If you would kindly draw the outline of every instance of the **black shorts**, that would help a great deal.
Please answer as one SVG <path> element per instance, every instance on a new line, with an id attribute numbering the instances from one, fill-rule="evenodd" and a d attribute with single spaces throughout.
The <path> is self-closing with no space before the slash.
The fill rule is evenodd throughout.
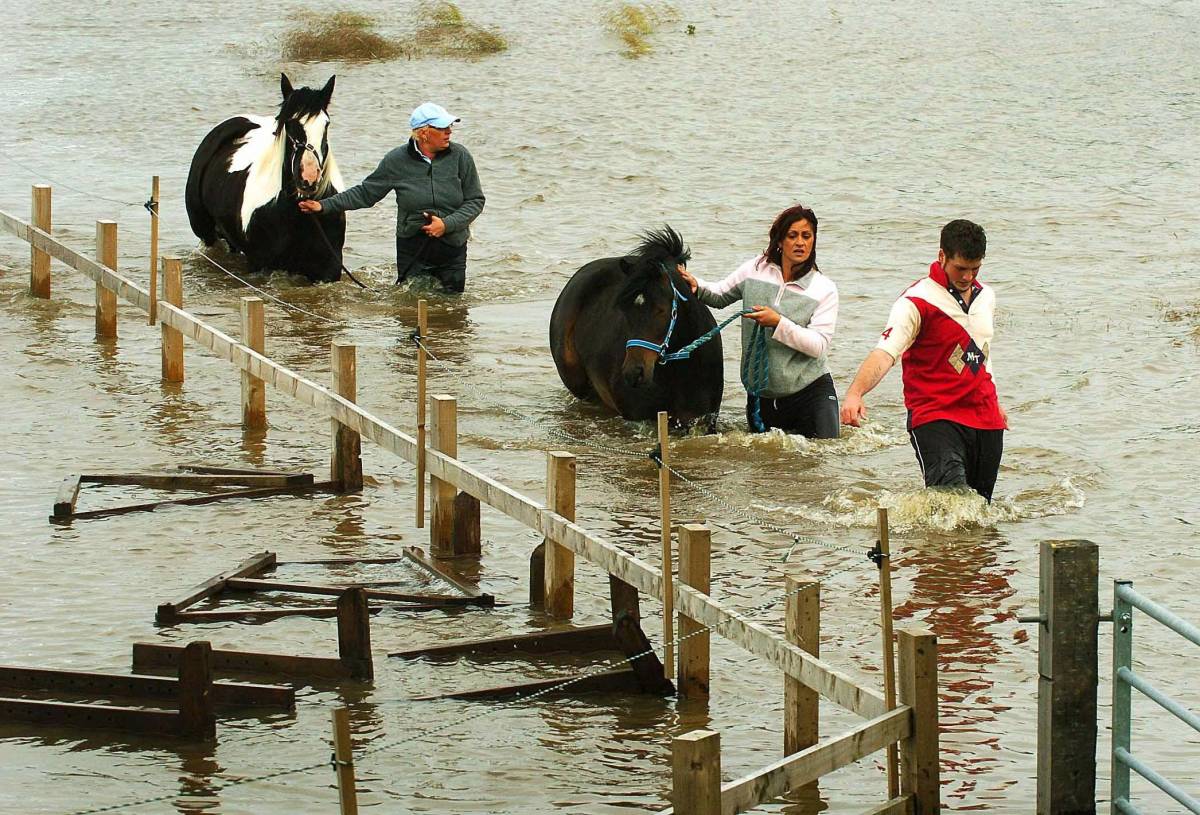
<path id="1" fill-rule="evenodd" d="M 467 246 L 452 246 L 439 239 L 421 235 L 409 238 L 397 238 L 397 285 L 410 277 L 424 275 L 431 276 L 438 280 L 447 292 L 462 293 L 465 287 L 465 274 L 467 258 Z"/>
<path id="2" fill-rule="evenodd" d="M 747 417 L 750 428 L 754 428 L 753 412 L 757 400 L 761 420 L 766 429 L 777 428 L 809 438 L 838 438 L 840 431 L 839 407 L 831 375 L 826 373 L 795 394 L 779 398 L 756 397 L 748 394 L 747 407 Z"/>
<path id="3" fill-rule="evenodd" d="M 1003 450 L 1003 430 L 983 430 L 972 428 L 947 420 L 937 420 L 910 429 L 910 438 L 927 487 L 946 486 L 968 486 L 990 502 L 997 477 Z"/>

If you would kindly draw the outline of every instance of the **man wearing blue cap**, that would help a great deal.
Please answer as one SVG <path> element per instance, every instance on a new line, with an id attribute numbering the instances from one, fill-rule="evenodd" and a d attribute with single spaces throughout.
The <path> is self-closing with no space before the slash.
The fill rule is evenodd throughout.
<path id="1" fill-rule="evenodd" d="M 411 275 L 427 274 L 435 277 L 447 292 L 460 293 L 464 290 L 469 226 L 482 210 L 485 202 L 474 161 L 465 147 L 451 143 L 452 126 L 461 120 L 437 104 L 426 102 L 413 109 L 410 119 L 411 137 L 407 143 L 390 151 L 371 174 L 358 185 L 323 200 L 302 200 L 298 206 L 306 213 L 333 213 L 370 207 L 394 190 L 398 211 L 396 233 L 398 284 Z"/>

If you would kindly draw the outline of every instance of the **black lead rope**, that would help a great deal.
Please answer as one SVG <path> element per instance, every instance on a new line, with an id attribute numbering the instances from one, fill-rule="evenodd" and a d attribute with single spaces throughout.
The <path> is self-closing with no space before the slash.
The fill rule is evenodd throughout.
<path id="1" fill-rule="evenodd" d="M 309 217 L 313 220 L 315 229 L 320 236 L 323 242 L 332 256 L 337 258 L 337 253 L 330 243 L 315 213 L 308 213 Z M 341 269 L 355 284 L 364 289 L 369 288 L 357 279 L 343 263 L 340 264 Z"/>

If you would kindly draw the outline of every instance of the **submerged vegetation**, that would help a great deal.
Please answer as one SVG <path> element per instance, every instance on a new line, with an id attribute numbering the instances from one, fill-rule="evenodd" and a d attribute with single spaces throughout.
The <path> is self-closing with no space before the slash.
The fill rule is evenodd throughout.
<path id="1" fill-rule="evenodd" d="M 299 13 L 299 25 L 285 33 L 283 40 L 283 59 L 302 62 L 319 61 L 358 61 L 389 60 L 412 55 L 402 44 L 385 38 L 374 31 L 375 19 L 357 12 L 341 11 L 326 15 L 309 11 Z"/>
<path id="2" fill-rule="evenodd" d="M 478 57 L 505 51 L 508 46 L 507 40 L 498 30 L 481 26 L 466 19 L 455 3 L 439 0 L 428 0 L 418 5 L 416 15 L 420 23 L 413 36 L 412 49 L 422 55 L 433 55 Z"/>
<path id="3" fill-rule="evenodd" d="M 606 28 L 621 40 L 624 46 L 623 55 L 629 58 L 638 58 L 652 52 L 649 37 L 665 24 L 678 21 L 679 17 L 678 12 L 674 7 L 666 3 L 655 4 L 647 3 L 637 4 L 623 3 L 610 10 L 605 18 Z"/>
<path id="4" fill-rule="evenodd" d="M 302 62 L 325 61 L 369 61 L 436 56 L 479 57 L 504 51 L 508 46 L 507 39 L 497 30 L 481 26 L 466 19 L 456 4 L 442 0 L 428 0 L 417 5 L 415 13 L 416 27 L 407 38 L 389 39 L 375 32 L 376 20 L 367 15 L 351 11 L 340 11 L 329 14 L 303 10 L 297 16 L 297 25 L 283 35 L 283 59 Z"/>

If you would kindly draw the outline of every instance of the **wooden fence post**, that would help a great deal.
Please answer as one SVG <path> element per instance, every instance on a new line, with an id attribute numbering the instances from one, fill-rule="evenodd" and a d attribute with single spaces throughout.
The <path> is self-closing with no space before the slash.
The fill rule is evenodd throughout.
<path id="1" fill-rule="evenodd" d="M 368 681 L 373 679 L 373 660 L 371 650 L 370 625 L 370 614 L 365 592 L 362 588 L 349 588 L 338 597 L 337 612 L 339 660 L 350 669 L 354 678 Z"/>
<path id="2" fill-rule="evenodd" d="M 689 698 L 708 699 L 710 690 L 710 635 L 703 625 L 680 613 L 678 617 L 678 629 L 680 637 L 677 686 L 679 693 Z M 679 578 L 681 583 L 708 595 L 711 589 L 711 534 L 709 529 L 701 524 L 684 524 L 679 527 Z"/>
<path id="3" fill-rule="evenodd" d="M 241 376 L 242 412 L 242 422 L 244 430 L 262 430 L 266 428 L 265 402 L 266 388 L 263 380 L 243 370 Z M 243 297 L 240 301 L 241 331 L 243 344 L 260 354 L 265 354 L 265 315 L 263 299 L 255 297 Z"/>
<path id="4" fill-rule="evenodd" d="M 721 815 L 721 776 L 720 735 L 716 732 L 700 729 L 675 737 L 672 742 L 673 812 L 677 815 Z"/>
<path id="5" fill-rule="evenodd" d="M 895 665 L 891 576 L 890 542 L 887 507 L 878 507 L 877 512 L 877 524 L 879 555 L 878 560 L 883 668 L 885 703 L 889 711 L 896 706 L 895 683 Z M 892 743 L 886 749 L 887 783 L 889 800 L 897 797 L 899 793 L 898 766 L 898 753 L 896 745 Z"/>
<path id="6" fill-rule="evenodd" d="M 663 666 L 666 679 L 673 679 L 675 670 L 673 568 L 670 496 L 670 466 L 668 420 L 667 411 L 659 411 L 657 415 L 657 424 L 659 443 L 659 486 L 661 510 L 661 554 L 663 602 Z"/>
<path id="7" fill-rule="evenodd" d="M 182 653 L 178 669 L 180 718 L 180 730 L 183 735 L 205 740 L 214 739 L 216 734 L 212 690 L 212 672 L 211 668 L 212 650 L 210 643 L 205 640 L 188 643 Z"/>
<path id="8" fill-rule="evenodd" d="M 95 332 L 97 338 L 115 338 L 117 334 L 117 304 L 116 293 L 106 288 L 98 280 L 95 291 Z M 96 224 L 96 247 L 97 259 L 100 264 L 115 271 L 117 266 L 117 225 L 116 221 L 98 220 Z"/>
<path id="9" fill-rule="evenodd" d="M 1040 617 L 1038 649 L 1039 665 L 1037 782 L 1037 814 L 1042 815 L 1072 815 L 1095 812 L 1097 713 L 1098 545 L 1086 540 L 1041 541 L 1040 550 Z"/>
<path id="10" fill-rule="evenodd" d="M 36 248 L 31 245 L 31 268 L 30 291 L 32 296 L 49 300 L 51 293 L 50 254 Z M 38 184 L 32 186 L 31 215 L 31 225 L 50 234 L 52 227 L 52 208 L 51 204 L 52 190 L 50 186 Z"/>
<path id="11" fill-rule="evenodd" d="M 465 556 L 478 556 L 480 552 L 480 508 L 478 500 L 466 493 L 457 493 L 453 484 L 430 477 L 431 504 L 430 515 L 430 552 L 432 556 L 442 558 Z M 457 400 L 450 395 L 435 395 L 430 425 L 431 447 L 452 458 L 457 458 Z"/>
<path id="12" fill-rule="evenodd" d="M 800 574 L 786 574 L 785 579 L 785 633 L 787 640 L 815 657 L 820 657 L 820 583 L 806 579 Z M 819 737 L 819 694 L 794 678 L 784 675 L 785 702 L 784 715 L 784 755 L 790 755 L 817 744 Z M 808 795 L 817 791 L 818 783 L 814 781 L 793 791 Z"/>
<path id="13" fill-rule="evenodd" d="M 417 450 L 416 473 L 416 528 L 424 528 L 425 518 L 426 454 L 426 421 L 427 407 L 426 384 L 427 353 L 425 347 L 428 332 L 427 301 L 422 299 L 418 301 L 417 318 L 417 429 L 416 438 Z"/>
<path id="14" fill-rule="evenodd" d="M 150 303 L 148 313 L 148 325 L 153 326 L 157 323 L 158 281 L 159 216 L 160 182 L 159 175 L 153 175 L 152 180 L 152 189 L 148 207 L 150 214 L 150 246 L 149 287 Z"/>
<path id="15" fill-rule="evenodd" d="M 544 552 L 544 605 L 547 613 L 556 618 L 571 618 L 574 608 L 574 583 L 575 563 L 574 552 L 548 538 Z M 568 452 L 547 452 L 546 504 L 548 508 L 571 521 L 575 521 L 576 470 L 577 464 L 575 456 Z"/>
<path id="16" fill-rule="evenodd" d="M 358 810 L 355 772 L 349 724 L 349 713 L 347 707 L 333 708 L 332 715 L 334 757 L 341 815 L 357 815 Z"/>
<path id="17" fill-rule="evenodd" d="M 928 629 L 915 628 L 897 630 L 899 650 L 899 701 L 913 709 L 913 733 L 900 744 L 901 770 L 900 785 L 902 794 L 913 795 L 913 815 L 929 815 L 940 812 L 940 785 L 937 666 L 937 638 Z"/>
<path id="18" fill-rule="evenodd" d="M 161 379 L 166 382 L 184 382 L 183 334 L 179 331 L 162 322 L 161 327 Z M 162 260 L 163 282 L 163 300 L 179 309 L 183 307 L 182 265 L 181 260 L 174 256 L 164 256 Z"/>
<path id="19" fill-rule="evenodd" d="M 361 455 L 361 435 L 335 419 L 331 419 L 332 444 L 331 479 L 342 493 L 361 492 L 363 485 Z M 333 343 L 331 347 L 332 391 L 351 402 L 356 402 L 357 395 L 356 372 L 356 346 Z"/>

